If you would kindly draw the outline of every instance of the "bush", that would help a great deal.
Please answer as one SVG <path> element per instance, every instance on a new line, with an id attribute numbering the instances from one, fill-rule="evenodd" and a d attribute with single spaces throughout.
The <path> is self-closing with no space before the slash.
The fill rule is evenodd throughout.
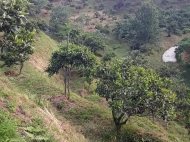
<path id="1" fill-rule="evenodd" d="M 110 9 L 110 12 L 108 12 L 112 15 L 115 15 L 117 12 L 118 11 L 114 9 Z"/>
<path id="2" fill-rule="evenodd" d="M 190 64 L 190 56 L 189 58 L 190 50 L 190 38 L 184 38 L 180 43 L 179 41 L 178 47 L 175 51 L 176 55 L 176 58 L 178 62 L 180 62 L 185 65 L 189 66 Z"/>
<path id="3" fill-rule="evenodd" d="M 95 18 L 99 18 L 101 16 L 99 12 L 95 12 L 94 16 Z"/>
<path id="4" fill-rule="evenodd" d="M 140 52 L 142 53 L 146 53 L 144 54 L 149 55 L 153 54 L 152 49 L 153 49 L 152 45 L 148 44 L 147 44 L 140 46 Z"/>
<path id="5" fill-rule="evenodd" d="M 38 30 L 36 31 L 39 32 L 40 30 L 44 30 L 43 31 L 47 29 L 47 27 L 48 27 L 46 22 L 44 20 L 37 18 L 38 19 L 33 19 L 29 20 L 26 24 L 26 28 L 30 30 L 31 31 L 34 29 Z"/>
<path id="6" fill-rule="evenodd" d="M 100 16 L 100 20 L 101 22 L 105 20 L 106 20 L 106 18 L 102 16 L 101 18 Z"/>
<path id="7" fill-rule="evenodd" d="M 110 32 L 109 27 L 110 26 L 106 25 L 104 27 L 100 24 L 98 24 L 94 27 L 100 31 L 100 33 L 109 34 Z"/>

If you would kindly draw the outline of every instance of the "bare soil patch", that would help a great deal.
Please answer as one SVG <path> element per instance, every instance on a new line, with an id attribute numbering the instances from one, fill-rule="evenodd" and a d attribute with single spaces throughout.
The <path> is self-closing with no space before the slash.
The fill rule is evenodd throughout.
<path id="1" fill-rule="evenodd" d="M 47 100 L 49 100 L 53 106 L 57 108 L 60 104 L 63 104 L 65 109 L 68 110 L 72 109 L 73 108 L 75 104 L 73 103 L 69 100 L 67 98 L 65 95 L 56 95 L 58 96 L 53 96 L 48 98 Z"/>
<path id="2" fill-rule="evenodd" d="M 5 103 L 0 100 L 0 108 L 4 108 L 5 107 Z"/>
<path id="3" fill-rule="evenodd" d="M 71 71 L 70 74 L 70 78 L 74 78 L 79 76 L 81 74 L 79 72 L 75 71 Z"/>
<path id="4" fill-rule="evenodd" d="M 20 75 L 21 74 L 19 74 L 14 71 L 7 71 L 3 74 L 7 75 L 5 76 L 16 77 Z"/>
<path id="5" fill-rule="evenodd" d="M 23 109 L 21 105 L 18 105 L 13 115 L 24 123 L 30 123 L 31 121 L 31 116 L 23 110 Z"/>
<path id="6" fill-rule="evenodd" d="M 39 70 L 39 71 L 44 72 L 45 68 L 46 68 L 48 63 L 46 62 L 48 61 L 44 61 L 40 58 L 34 55 L 32 56 L 31 56 L 30 60 L 29 60 L 31 64 Z"/>
<path id="7" fill-rule="evenodd" d="M 182 61 L 185 61 L 186 63 L 190 63 L 189 53 L 186 51 L 185 50 L 182 54 Z"/>
<path id="8" fill-rule="evenodd" d="M 79 96 L 84 97 L 88 95 L 88 94 L 87 90 L 83 89 L 79 89 L 81 90 L 77 90 L 76 92 Z"/>

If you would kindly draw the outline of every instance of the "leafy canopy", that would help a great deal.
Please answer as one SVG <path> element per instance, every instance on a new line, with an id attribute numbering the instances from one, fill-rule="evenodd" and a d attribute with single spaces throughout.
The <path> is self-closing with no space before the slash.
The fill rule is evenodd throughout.
<path id="1" fill-rule="evenodd" d="M 26 27 L 25 23 L 27 14 L 26 12 L 26 8 L 28 5 L 28 1 L 26 0 L 11 0 L 1 3 L 0 7 L 2 8 L 2 15 L 0 18 L 0 32 L 4 33 L 3 37 L 0 40 L 0 45 L 1 49 L 0 58 L 4 63 L 3 66 L 7 66 L 9 67 L 20 63 L 21 67 L 20 68 L 20 74 L 23 67 L 23 63 L 27 60 L 29 59 L 29 55 L 33 53 L 33 49 L 32 45 L 34 34 L 35 36 L 35 31 L 34 29 L 29 31 Z"/>
<path id="2" fill-rule="evenodd" d="M 69 9 L 65 8 L 67 7 L 58 6 L 56 7 L 52 10 L 50 21 L 49 23 L 50 25 L 51 31 L 56 34 L 60 30 L 61 26 L 65 25 L 69 20 Z"/>
<path id="3" fill-rule="evenodd" d="M 61 45 L 59 50 L 52 53 L 52 56 L 49 65 L 46 70 L 49 74 L 51 76 L 58 73 L 59 70 L 66 67 L 76 68 L 83 67 L 93 67 L 93 65 L 96 61 L 96 59 L 94 55 L 90 53 L 87 49 L 83 48 L 80 47 L 74 44 L 71 44 L 68 50 L 67 47 Z"/>
<path id="4" fill-rule="evenodd" d="M 135 18 L 129 17 L 129 18 L 124 20 L 117 23 L 115 31 L 116 31 L 116 34 L 119 39 L 125 38 L 131 41 L 134 45 L 136 44 L 139 46 L 145 44 L 153 44 L 157 42 L 159 35 L 159 14 L 158 10 L 152 0 L 147 0 L 143 2 L 141 7 L 137 10 L 135 14 Z"/>
<path id="5" fill-rule="evenodd" d="M 0 32 L 5 32 L 6 34 L 13 33 L 17 33 L 22 26 L 23 28 L 24 23 L 26 20 L 25 15 L 27 15 L 26 10 L 26 6 L 28 5 L 28 1 L 26 0 L 6 0 L 8 1 L 3 1 L 0 6 L 2 10 L 2 15 L 0 15 Z"/>
<path id="6" fill-rule="evenodd" d="M 65 24 L 67 25 L 61 26 L 59 31 L 56 35 L 61 39 L 66 39 L 67 35 L 66 33 L 70 32 L 70 42 L 76 44 L 76 45 L 85 46 L 91 50 L 91 53 L 92 51 L 95 55 L 98 51 L 103 51 L 106 47 L 106 45 L 105 40 L 106 40 L 101 33 L 95 32 L 97 33 L 90 33 L 84 32 L 78 29 L 74 28 L 72 28 L 69 24 Z"/>
<path id="7" fill-rule="evenodd" d="M 179 42 L 178 47 L 175 51 L 176 55 L 176 59 L 180 62 L 185 63 L 183 64 L 189 65 L 189 60 L 190 62 L 189 58 L 190 60 L 189 56 L 190 50 L 190 38 L 184 38 L 183 40 Z"/>
<path id="8" fill-rule="evenodd" d="M 112 62 L 109 66 L 104 65 L 99 68 L 97 75 L 99 79 L 96 90 L 99 95 L 105 98 L 109 101 L 110 108 L 112 109 L 112 113 L 114 121 L 117 127 L 121 128 L 121 125 L 125 124 L 130 117 L 134 115 L 152 115 L 153 117 L 160 116 L 167 121 L 173 114 L 174 109 L 173 104 L 176 97 L 174 93 L 169 89 L 171 82 L 169 79 L 163 79 L 158 75 L 151 69 L 145 69 L 142 67 L 133 66 L 133 61 L 127 60 L 120 60 Z"/>

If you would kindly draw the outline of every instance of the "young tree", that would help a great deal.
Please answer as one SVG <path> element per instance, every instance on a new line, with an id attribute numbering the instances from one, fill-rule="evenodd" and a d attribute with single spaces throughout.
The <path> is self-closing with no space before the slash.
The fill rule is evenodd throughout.
<path id="1" fill-rule="evenodd" d="M 59 50 L 52 53 L 52 57 L 50 61 L 49 65 L 45 71 L 51 76 L 58 73 L 60 71 L 58 70 L 64 69 L 65 71 L 64 77 L 65 91 L 65 96 L 66 94 L 66 90 L 68 90 L 68 99 L 70 95 L 69 85 L 70 77 L 70 73 L 72 69 L 81 68 L 87 69 L 86 68 L 91 69 L 89 68 L 93 69 L 95 62 L 96 64 L 96 59 L 94 55 L 86 49 L 73 44 L 71 44 L 69 48 L 65 47 L 66 46 L 61 45 Z"/>
<path id="2" fill-rule="evenodd" d="M 26 19 L 25 15 L 27 14 L 26 11 L 26 6 L 28 5 L 28 1 L 26 0 L 16 0 L 12 1 L 5 1 L 0 5 L 2 9 L 3 14 L 0 18 L 0 32 L 4 32 L 3 38 L 0 39 L 0 48 L 1 46 L 0 60 L 4 62 L 3 66 L 8 66 L 8 67 L 12 66 L 16 64 L 20 64 L 20 74 L 21 72 L 25 61 L 29 59 L 29 55 L 33 53 L 33 49 L 32 45 L 33 39 L 35 33 L 34 29 L 31 33 L 30 31 L 26 29 L 25 24 Z"/>
<path id="3" fill-rule="evenodd" d="M 112 111 L 112 115 L 118 132 L 123 124 L 127 122 L 131 116 L 138 115 L 152 115 L 153 118 L 160 115 L 163 119 L 168 120 L 173 113 L 174 108 L 173 104 L 175 100 L 175 94 L 169 89 L 170 81 L 169 79 L 163 79 L 158 76 L 153 70 L 149 69 L 145 69 L 142 67 L 132 66 L 133 61 L 129 60 L 125 60 L 123 61 L 117 61 L 113 62 L 107 66 L 105 64 L 98 69 L 97 75 L 99 79 L 96 90 L 99 95 L 105 98 L 109 101 L 109 105 Z"/>

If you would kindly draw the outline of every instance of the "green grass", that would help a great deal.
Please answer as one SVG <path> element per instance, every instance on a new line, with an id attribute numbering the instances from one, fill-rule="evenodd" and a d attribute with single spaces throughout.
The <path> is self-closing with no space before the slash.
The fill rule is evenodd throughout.
<path id="1" fill-rule="evenodd" d="M 117 53 L 115 54 L 119 57 L 123 57 L 121 58 L 125 57 L 130 50 L 130 49 L 129 45 L 125 42 L 123 41 L 119 42 L 115 40 L 111 39 L 112 38 L 114 37 L 109 37 L 108 41 L 107 42 L 108 45 L 107 46 L 106 51 L 108 52 L 112 52 Z M 115 50 L 113 49 L 116 48 Z"/>
<path id="2" fill-rule="evenodd" d="M 19 76 L 15 78 L 10 78 L 10 81 L 18 88 L 21 93 L 25 93 L 30 92 L 31 94 L 42 95 L 59 95 L 63 93 L 63 89 L 61 85 L 57 85 L 53 78 L 48 78 L 48 76 L 47 75 L 43 75 L 35 70 L 28 64 L 26 64 L 25 68 L 22 74 L 22 76 Z"/>
<path id="3" fill-rule="evenodd" d="M 63 102 L 63 106 L 61 110 L 57 110 L 50 105 L 49 107 L 54 110 L 54 112 L 61 122 L 67 124 L 63 135 L 61 132 L 60 134 L 58 130 L 53 132 L 57 135 L 61 136 L 65 138 L 70 142 L 78 141 L 85 142 L 83 141 L 98 142 L 109 142 L 115 141 L 115 135 L 114 126 L 111 114 L 111 110 L 103 100 L 99 96 L 95 95 L 90 95 L 83 97 L 85 98 L 79 96 L 74 93 L 71 93 L 71 97 L 69 101 L 65 100 L 69 105 Z M 54 76 L 49 79 L 48 75 L 41 70 L 35 67 L 39 65 L 37 62 L 35 65 L 28 61 L 25 65 L 22 75 L 17 77 L 9 77 L 4 75 L 4 72 L 9 68 L 0 69 L 0 98 L 7 99 L 9 98 L 9 105 L 8 105 L 11 109 L 15 107 L 19 104 L 23 106 L 32 116 L 41 116 L 39 109 L 35 102 L 35 97 L 43 95 L 52 96 L 63 94 L 64 91 L 62 81 L 58 76 Z M 138 142 L 134 139 L 143 140 L 141 139 L 156 141 L 167 141 L 171 142 L 176 141 L 189 142 L 188 131 L 182 126 L 174 122 L 169 123 L 167 127 L 160 124 L 154 125 L 149 119 L 142 117 L 132 117 L 122 129 L 122 136 L 125 142 L 127 138 L 131 142 Z M 57 49 L 57 43 L 52 40 L 46 35 L 44 33 L 40 33 L 37 37 L 41 36 L 35 44 L 35 52 L 34 57 L 43 61 L 46 62 L 44 66 L 46 66 L 48 62 L 47 61 L 50 57 L 52 51 Z M 78 78 L 72 80 L 72 86 L 73 91 L 78 89 L 82 89 L 83 84 L 84 80 Z M 123 43 L 121 48 L 124 52 L 125 47 L 129 48 Z M 116 51 L 120 55 L 124 55 L 118 48 Z M 53 125 L 49 124 L 49 129 L 53 129 Z M 161 123 L 163 121 L 157 121 Z M 81 139 L 77 139 L 78 136 Z M 46 122 L 44 118 L 43 121 Z M 159 59 L 157 55 L 157 59 Z"/>

